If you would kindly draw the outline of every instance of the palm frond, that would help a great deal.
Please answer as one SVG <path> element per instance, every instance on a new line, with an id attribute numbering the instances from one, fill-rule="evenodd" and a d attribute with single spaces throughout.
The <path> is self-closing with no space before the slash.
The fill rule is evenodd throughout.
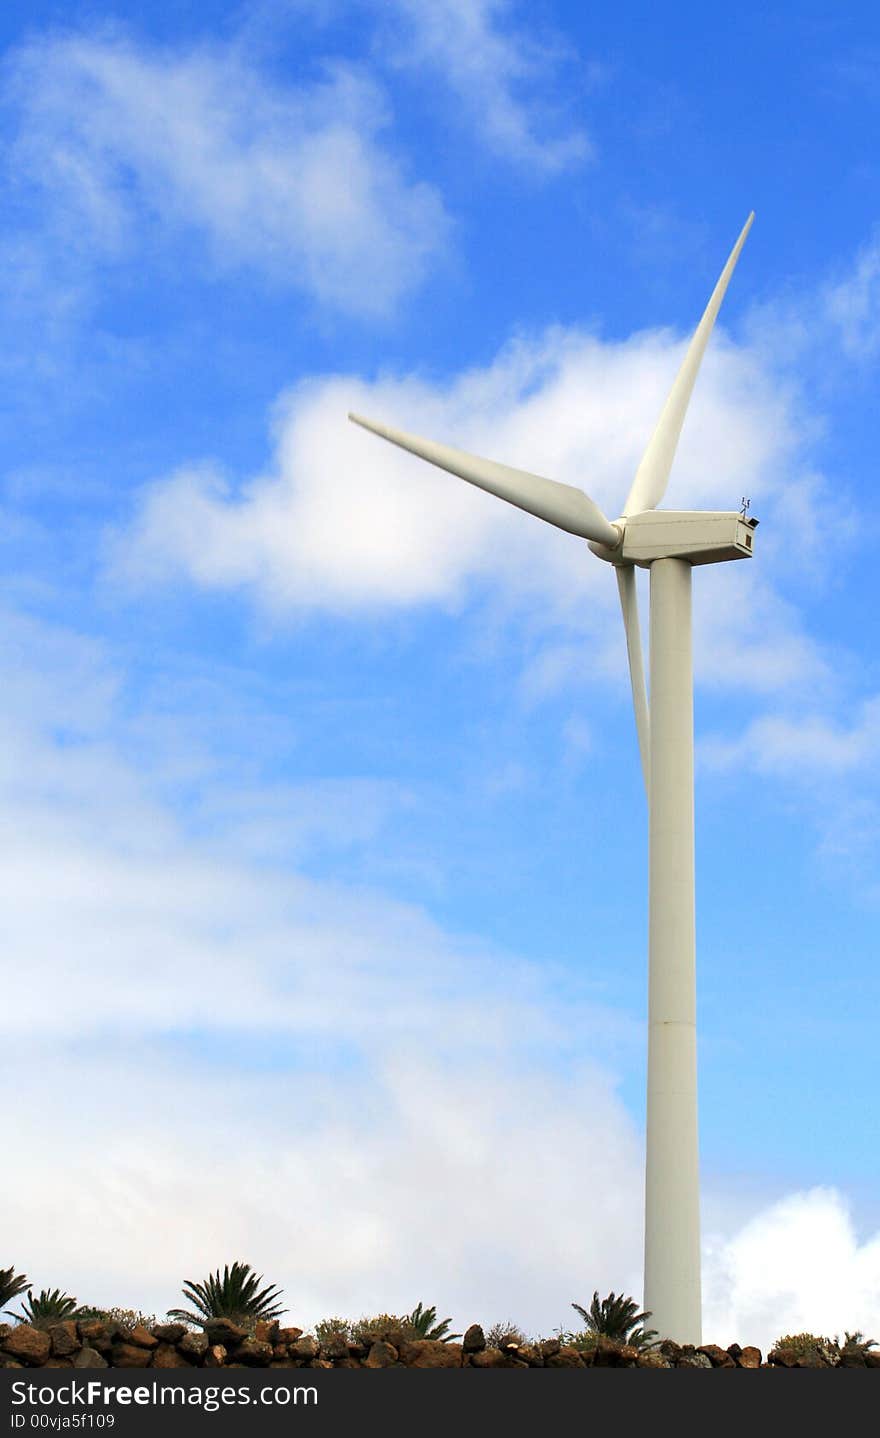
<path id="1" fill-rule="evenodd" d="M 25 1275 L 16 1273 L 12 1266 L 7 1269 L 0 1269 L 0 1308 L 22 1293 L 30 1289 L 31 1285 Z"/>
<path id="2" fill-rule="evenodd" d="M 285 1305 L 277 1301 L 283 1296 L 281 1290 L 270 1285 L 260 1289 L 264 1276 L 256 1274 L 249 1264 L 237 1261 L 230 1265 L 226 1265 L 221 1276 L 220 1268 L 201 1282 L 189 1279 L 184 1281 L 183 1296 L 197 1310 L 196 1314 L 180 1309 L 169 1310 L 169 1316 L 202 1325 L 213 1318 L 228 1318 L 232 1320 L 247 1318 L 274 1319 L 285 1311 Z"/>
<path id="3" fill-rule="evenodd" d="M 57 1288 L 53 1290 L 43 1290 L 36 1296 L 30 1293 L 16 1316 L 19 1320 L 35 1327 L 44 1327 L 51 1323 L 79 1316 L 80 1311 L 76 1299 Z"/>
<path id="4" fill-rule="evenodd" d="M 646 1346 L 658 1336 L 654 1331 L 641 1326 L 652 1315 L 648 1312 L 639 1312 L 635 1301 L 623 1295 L 616 1295 L 613 1290 L 602 1301 L 595 1290 L 589 1310 L 576 1303 L 571 1304 L 584 1321 L 586 1332 L 607 1337 L 621 1343 L 629 1343 L 636 1347 Z"/>

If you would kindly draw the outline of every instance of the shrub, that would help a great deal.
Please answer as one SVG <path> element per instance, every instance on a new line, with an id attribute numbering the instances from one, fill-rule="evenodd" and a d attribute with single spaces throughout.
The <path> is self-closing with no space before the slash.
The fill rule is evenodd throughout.
<path id="1" fill-rule="evenodd" d="M 807 1332 L 783 1335 L 774 1342 L 771 1353 L 783 1351 L 795 1358 L 817 1357 L 828 1365 L 836 1365 L 840 1357 L 840 1352 L 837 1340 Z"/>
<path id="2" fill-rule="evenodd" d="M 408 1317 L 389 1314 L 380 1314 L 373 1317 L 364 1316 L 352 1323 L 349 1329 L 351 1342 L 365 1342 L 373 1335 L 380 1335 L 387 1332 L 398 1331 L 403 1333 L 406 1338 L 411 1339 L 418 1337 Z"/>
<path id="3" fill-rule="evenodd" d="M 497 1322 L 485 1331 L 485 1338 L 488 1347 L 503 1348 L 505 1343 L 514 1343 L 520 1346 L 526 1345 L 527 1340 L 525 1334 L 514 1322 L 509 1320 L 504 1322 Z"/>
<path id="4" fill-rule="evenodd" d="M 353 1338 L 354 1325 L 351 1320 L 339 1317 L 331 1317 L 320 1321 L 314 1327 L 314 1335 L 318 1342 L 323 1345 L 330 1338 L 338 1335 L 343 1337 L 349 1342 L 357 1341 Z"/>
<path id="5" fill-rule="evenodd" d="M 89 1306 L 78 1310 L 77 1317 L 83 1319 L 94 1319 L 110 1323 L 118 1323 L 128 1328 L 133 1328 L 141 1325 L 151 1330 L 160 1321 L 155 1314 L 146 1314 L 139 1310 L 120 1306 L 115 1306 L 108 1308 L 101 1308 Z"/>

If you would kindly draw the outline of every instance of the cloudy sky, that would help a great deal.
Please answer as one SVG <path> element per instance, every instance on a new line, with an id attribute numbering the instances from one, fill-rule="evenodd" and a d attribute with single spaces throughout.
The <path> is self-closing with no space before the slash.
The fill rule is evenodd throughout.
<path id="1" fill-rule="evenodd" d="M 695 587 L 700 1062 L 706 1337 L 766 1344 L 786 1330 L 880 1332 L 877 1070 L 880 767 L 875 454 L 880 325 L 880 23 L 874 6 L 746 1 L 729 13 L 690 3 L 463 0 L 11 1 L 0 16 L 2 105 L 0 759 L 4 1127 L 9 1165 L 0 1203 L 0 1260 L 90 1302 L 165 1312 L 187 1278 L 241 1257 L 285 1289 L 291 1323 L 434 1303 L 456 1326 L 512 1318 L 532 1334 L 567 1326 L 595 1289 L 640 1293 L 646 994 L 646 827 L 615 585 L 583 544 L 404 456 L 345 423 L 350 408 L 582 486 L 613 516 L 621 504 L 691 330 L 749 209 L 758 213 L 699 382 L 667 498 L 669 507 L 751 507 L 760 521 L 754 562 L 699 570 Z"/>

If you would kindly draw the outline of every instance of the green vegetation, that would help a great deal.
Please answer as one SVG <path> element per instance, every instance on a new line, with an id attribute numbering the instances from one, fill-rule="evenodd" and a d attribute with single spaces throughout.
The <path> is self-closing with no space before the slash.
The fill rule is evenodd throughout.
<path id="1" fill-rule="evenodd" d="M 568 1341 L 580 1347 L 595 1347 L 597 1339 L 601 1336 L 642 1349 L 649 1346 L 659 1338 L 657 1332 L 643 1327 L 643 1322 L 651 1317 L 650 1311 L 639 1313 L 636 1301 L 622 1295 L 615 1295 L 613 1291 L 602 1301 L 595 1290 L 589 1311 L 574 1302 L 572 1306 L 584 1320 L 585 1327 L 582 1332 L 568 1335 Z"/>
<path id="2" fill-rule="evenodd" d="M 280 1302 L 281 1290 L 268 1286 L 261 1290 L 263 1275 L 256 1275 L 249 1264 L 236 1261 L 232 1266 L 226 1265 L 222 1277 L 219 1269 L 202 1282 L 186 1279 L 183 1288 L 184 1298 L 194 1305 L 196 1312 L 182 1309 L 171 1309 L 168 1314 L 169 1318 L 202 1326 L 213 1319 L 226 1318 L 234 1322 L 245 1323 L 259 1319 L 274 1319 L 286 1310 Z"/>
<path id="3" fill-rule="evenodd" d="M 357 1320 L 353 1320 L 341 1317 L 330 1317 L 315 1324 L 314 1335 L 321 1344 L 333 1337 L 340 1336 L 348 1343 L 366 1343 L 370 1337 L 388 1332 L 402 1332 L 407 1339 L 416 1337 L 408 1318 L 386 1313 L 371 1316 L 364 1316 Z"/>
<path id="4" fill-rule="evenodd" d="M 828 1345 L 830 1348 L 830 1339 L 807 1332 L 784 1335 L 775 1340 L 771 1351 L 783 1350 L 799 1357 L 803 1357 L 814 1354 L 820 1346 Z"/>
<path id="5" fill-rule="evenodd" d="M 521 1347 L 527 1343 L 527 1339 L 523 1331 L 513 1322 L 509 1320 L 496 1323 L 486 1330 L 484 1334 L 487 1346 L 501 1349 L 506 1344 L 516 1344 Z"/>
<path id="6" fill-rule="evenodd" d="M 340 1336 L 350 1343 L 363 1343 L 378 1335 L 397 1332 L 410 1341 L 425 1338 L 448 1342 L 462 1335 L 448 1333 L 451 1318 L 437 1322 L 436 1306 L 425 1308 L 420 1302 L 411 1314 L 402 1316 L 385 1313 L 373 1316 L 364 1316 L 357 1320 L 331 1316 L 315 1325 L 314 1334 L 320 1344 L 335 1336 Z"/>
<path id="7" fill-rule="evenodd" d="M 99 1308 L 90 1306 L 81 1308 L 76 1317 L 86 1320 L 97 1320 L 109 1323 L 117 1323 L 131 1329 L 139 1326 L 143 1326 L 149 1329 L 158 1324 L 159 1320 L 155 1314 L 146 1314 L 139 1310 L 118 1306 L 107 1308 Z"/>
<path id="8" fill-rule="evenodd" d="M 448 1332 L 451 1321 L 450 1317 L 438 1323 L 436 1307 L 432 1306 L 425 1309 L 420 1302 L 408 1317 L 407 1321 L 413 1329 L 417 1337 L 448 1342 L 460 1338 L 462 1334 L 453 1334 Z"/>
<path id="9" fill-rule="evenodd" d="M 844 1341 L 842 1345 L 839 1338 L 835 1336 L 834 1343 L 842 1355 L 847 1354 L 857 1354 L 863 1356 L 878 1345 L 876 1340 L 866 1338 L 859 1329 L 852 1333 L 846 1331 Z"/>
<path id="10" fill-rule="evenodd" d="M 14 1315 L 21 1322 L 26 1323 L 36 1328 L 45 1328 L 56 1322 L 81 1316 L 81 1311 L 78 1306 L 76 1298 L 64 1293 L 59 1289 L 43 1290 L 36 1297 L 30 1292 L 18 1314 Z"/>
<path id="11" fill-rule="evenodd" d="M 833 1338 L 805 1332 L 783 1335 L 776 1339 L 772 1347 L 772 1352 L 782 1352 L 796 1359 L 817 1359 L 834 1367 L 843 1360 L 862 1358 L 877 1345 L 874 1339 L 866 1339 L 860 1330 L 852 1332 L 846 1331 L 842 1342 L 837 1335 Z"/>
<path id="12" fill-rule="evenodd" d="M 31 1286 L 26 1276 L 22 1274 L 16 1274 L 13 1266 L 6 1269 L 0 1269 L 0 1309 L 23 1292 L 29 1290 Z"/>

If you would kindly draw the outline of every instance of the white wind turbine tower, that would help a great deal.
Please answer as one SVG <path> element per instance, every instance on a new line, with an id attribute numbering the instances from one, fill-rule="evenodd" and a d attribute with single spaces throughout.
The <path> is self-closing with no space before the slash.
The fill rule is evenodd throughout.
<path id="1" fill-rule="evenodd" d="M 691 578 L 693 566 L 751 557 L 756 521 L 739 512 L 661 511 L 656 508 L 664 496 L 682 425 L 705 348 L 752 220 L 751 214 L 724 268 L 688 350 L 638 468 L 621 515 L 613 524 L 580 489 L 471 455 L 351 414 L 349 418 L 381 437 L 552 524 L 588 541 L 591 552 L 615 567 L 624 622 L 637 731 L 649 810 L 649 985 L 644 1304 L 660 1334 L 685 1343 L 701 1343 L 701 1302 L 697 1098 L 694 894 L 693 713 Z M 646 689 L 637 606 L 634 565 L 650 570 L 650 711 Z"/>

